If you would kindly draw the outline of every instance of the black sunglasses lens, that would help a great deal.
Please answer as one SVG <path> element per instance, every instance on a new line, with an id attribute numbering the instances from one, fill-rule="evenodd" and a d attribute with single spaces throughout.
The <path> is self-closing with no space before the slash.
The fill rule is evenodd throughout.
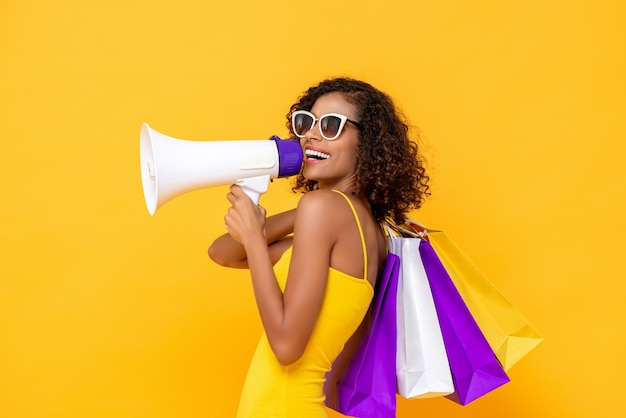
<path id="1" fill-rule="evenodd" d="M 313 124 L 313 119 L 310 115 L 304 114 L 297 114 L 294 118 L 294 130 L 297 135 L 305 135 L 311 128 Z"/>
<path id="2" fill-rule="evenodd" d="M 321 131 L 325 137 L 330 138 L 334 138 L 338 135 L 341 124 L 341 119 L 335 116 L 323 116 L 320 121 L 320 127 Z"/>

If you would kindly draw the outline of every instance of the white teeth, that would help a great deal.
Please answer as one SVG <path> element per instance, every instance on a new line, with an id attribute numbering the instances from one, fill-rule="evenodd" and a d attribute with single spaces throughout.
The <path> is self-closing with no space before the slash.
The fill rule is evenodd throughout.
<path id="1" fill-rule="evenodd" d="M 327 159 L 331 156 L 328 154 L 317 151 L 309 149 L 307 149 L 306 148 L 305 153 L 308 157 L 314 157 L 317 159 Z"/>

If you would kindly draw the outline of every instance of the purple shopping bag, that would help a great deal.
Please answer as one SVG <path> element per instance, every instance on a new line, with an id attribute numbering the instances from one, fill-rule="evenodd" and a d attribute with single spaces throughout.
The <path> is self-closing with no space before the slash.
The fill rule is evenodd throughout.
<path id="1" fill-rule="evenodd" d="M 374 418 L 395 418 L 396 408 L 396 298 L 400 258 L 393 254 L 388 254 L 383 271 L 377 281 L 374 299 L 362 325 L 362 339 L 357 342 L 356 350 L 344 369 L 339 371 L 340 375 L 337 381 L 337 385 L 327 384 L 324 389 L 327 396 L 327 406 L 347 416 Z M 341 360 L 338 358 L 335 365 Z"/>
<path id="2" fill-rule="evenodd" d="M 510 380 L 506 374 L 444 267 L 429 241 L 422 240 L 420 244 L 419 251 L 427 274 L 440 324 L 444 343 L 451 369 L 455 392 L 446 397 L 456 402 L 465 405 L 504 384 Z"/>

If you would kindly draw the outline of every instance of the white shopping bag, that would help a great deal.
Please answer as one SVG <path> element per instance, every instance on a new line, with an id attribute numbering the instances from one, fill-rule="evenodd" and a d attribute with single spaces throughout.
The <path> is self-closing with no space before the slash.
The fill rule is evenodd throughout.
<path id="1" fill-rule="evenodd" d="M 431 291 L 419 251 L 420 238 L 398 237 L 388 229 L 389 252 L 399 256 L 401 265 L 398 282 L 397 305 L 397 341 L 396 364 L 397 391 L 401 396 L 410 399 L 444 396 L 454 392 L 454 387 L 445 347 Z"/>

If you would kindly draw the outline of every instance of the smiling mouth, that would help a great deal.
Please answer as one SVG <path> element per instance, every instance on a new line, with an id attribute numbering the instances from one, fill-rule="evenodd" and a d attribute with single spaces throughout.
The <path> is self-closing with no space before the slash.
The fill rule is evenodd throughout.
<path id="1" fill-rule="evenodd" d="M 322 152 L 309 149 L 305 150 L 305 155 L 306 155 L 308 159 L 317 160 L 325 160 L 331 157 L 329 156 L 331 155 Z"/>

